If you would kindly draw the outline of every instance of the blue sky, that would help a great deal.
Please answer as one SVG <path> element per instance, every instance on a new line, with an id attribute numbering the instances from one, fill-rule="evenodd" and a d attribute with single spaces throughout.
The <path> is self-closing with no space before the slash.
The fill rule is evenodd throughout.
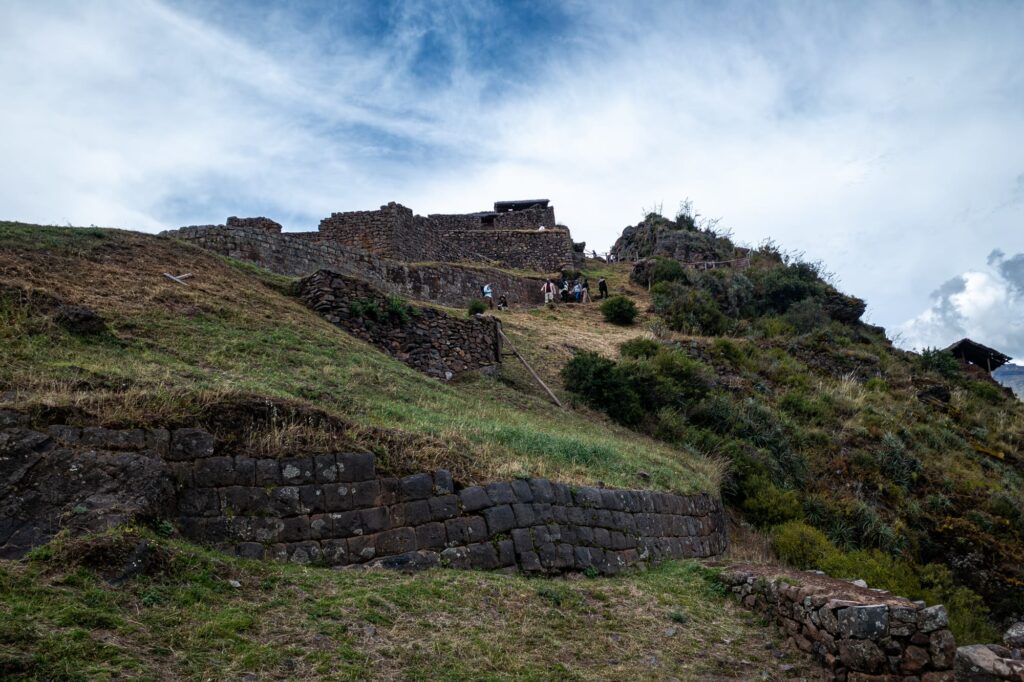
<path id="1" fill-rule="evenodd" d="M 888 327 L 906 346 L 943 345 L 965 334 L 1024 357 L 1024 289 L 1015 258 L 1024 250 L 1024 3 L 622 2 L 159 2 L 56 2 L 0 2 L 0 203 L 0 217 L 46 223 L 99 224 L 153 231 L 185 224 L 220 222 L 226 215 L 268 215 L 292 229 L 311 229 L 331 211 L 370 208 L 395 199 L 421 213 L 479 210 L 502 198 L 548 196 L 576 238 L 602 250 L 649 208 L 660 206 L 670 215 L 686 197 L 749 245 L 770 237 L 829 265 L 844 289 L 868 299 L 870 320 Z"/>

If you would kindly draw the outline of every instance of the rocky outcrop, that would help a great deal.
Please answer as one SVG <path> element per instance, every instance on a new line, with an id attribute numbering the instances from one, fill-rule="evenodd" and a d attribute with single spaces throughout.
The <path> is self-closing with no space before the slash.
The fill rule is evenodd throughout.
<path id="1" fill-rule="evenodd" d="M 332 323 L 414 368 L 436 378 L 448 380 L 469 370 L 496 371 L 501 361 L 501 346 L 497 319 L 481 315 L 457 318 L 435 308 L 412 306 L 388 296 L 363 281 L 325 270 L 321 270 L 299 282 L 299 294 L 305 304 Z"/>
<path id="2" fill-rule="evenodd" d="M 13 558 L 46 541 L 63 528 L 78 531 L 99 531 L 136 519 L 167 517 L 174 509 L 174 482 L 169 470 L 159 453 L 171 446 L 171 434 L 166 431 L 130 431 L 108 432 L 104 429 L 76 429 L 68 427 L 54 427 L 50 433 L 41 433 L 12 422 L 12 413 L 6 412 L 6 426 L 0 433 L 0 558 Z"/>
<path id="3" fill-rule="evenodd" d="M 763 614 L 783 629 L 797 648 L 816 657 L 835 679 L 887 682 L 952 682 L 956 644 L 948 625 L 948 614 L 942 605 L 928 607 L 922 602 L 913 602 L 879 590 L 871 590 L 849 582 L 810 572 L 773 572 L 770 566 L 736 566 L 722 572 L 721 577 L 744 606 Z"/>

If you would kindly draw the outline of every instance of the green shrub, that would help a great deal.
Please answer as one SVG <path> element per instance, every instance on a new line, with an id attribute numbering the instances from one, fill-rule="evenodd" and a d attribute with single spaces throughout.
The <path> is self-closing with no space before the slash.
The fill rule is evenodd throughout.
<path id="1" fill-rule="evenodd" d="M 919 459 L 908 451 L 905 445 L 895 434 L 888 432 L 883 435 L 880 449 L 875 453 L 878 461 L 880 471 L 886 475 L 895 484 L 905 488 L 909 487 L 916 481 L 922 470 L 922 465 Z"/>
<path id="2" fill-rule="evenodd" d="M 468 304 L 468 315 L 471 316 L 485 313 L 488 309 L 487 304 L 483 300 L 475 299 Z"/>
<path id="3" fill-rule="evenodd" d="M 961 373 L 961 368 L 960 363 L 952 353 L 943 349 L 925 347 L 921 353 L 919 363 L 922 370 L 935 372 L 947 378 L 953 378 L 957 376 Z"/>
<path id="4" fill-rule="evenodd" d="M 837 551 L 835 547 L 821 531 L 801 521 L 794 520 L 775 527 L 772 531 L 771 540 L 773 549 L 780 559 L 791 565 L 804 570 L 820 567 L 827 556 Z"/>
<path id="5" fill-rule="evenodd" d="M 349 303 L 349 313 L 351 317 L 365 319 L 375 321 L 379 321 L 383 318 L 378 302 L 368 299 L 355 299 Z"/>
<path id="6" fill-rule="evenodd" d="M 637 307 L 633 301 L 623 296 L 613 296 L 605 301 L 601 306 L 601 311 L 606 321 L 617 325 L 627 326 L 632 324 L 638 313 Z"/>
<path id="7" fill-rule="evenodd" d="M 766 528 L 803 518 L 803 511 L 799 496 L 795 491 L 780 489 L 765 476 L 752 476 L 742 483 L 741 488 L 744 499 L 741 506 L 747 519 L 756 526 Z"/>
<path id="8" fill-rule="evenodd" d="M 992 404 L 998 404 L 1007 399 L 1007 394 L 1002 388 L 986 381 L 973 381 L 968 384 L 968 390 L 974 395 Z"/>
<path id="9" fill-rule="evenodd" d="M 384 306 L 384 312 L 390 320 L 394 322 L 407 323 L 411 318 L 417 314 L 416 309 L 406 303 L 402 298 L 393 295 L 389 295 Z"/>
<path id="10" fill-rule="evenodd" d="M 616 363 L 593 352 L 578 352 L 563 368 L 561 373 L 566 389 L 581 397 L 586 404 L 596 409 L 607 412 L 614 420 L 626 425 L 637 425 L 642 419 L 644 414 L 641 408 L 639 398 L 627 378 L 618 368 Z"/>
<path id="11" fill-rule="evenodd" d="M 687 275 L 686 271 L 680 263 L 675 258 L 661 257 L 657 257 L 653 265 L 650 270 L 650 281 L 652 284 L 665 281 L 677 281 L 686 279 Z"/>
<path id="12" fill-rule="evenodd" d="M 619 349 L 621 356 L 625 358 L 649 358 L 654 356 L 661 350 L 662 345 L 654 340 L 641 337 L 637 337 L 620 344 Z"/>
<path id="13" fill-rule="evenodd" d="M 708 335 L 722 335 L 732 327 L 732 322 L 719 308 L 717 303 L 707 291 L 682 286 L 677 283 L 662 282 L 652 288 L 652 295 L 655 311 L 664 318 L 670 328 L 684 333 Z"/>
<path id="14" fill-rule="evenodd" d="M 790 306 L 784 315 L 784 319 L 789 322 L 796 331 L 802 334 L 806 334 L 816 330 L 828 324 L 830 319 L 824 308 L 818 300 L 809 298 L 797 302 Z"/>

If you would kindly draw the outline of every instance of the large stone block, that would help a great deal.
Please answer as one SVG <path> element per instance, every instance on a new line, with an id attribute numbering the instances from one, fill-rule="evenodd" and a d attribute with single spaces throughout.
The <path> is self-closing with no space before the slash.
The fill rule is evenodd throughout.
<path id="1" fill-rule="evenodd" d="M 917 618 L 918 629 L 922 632 L 929 633 L 940 629 L 947 628 L 949 624 L 948 613 L 943 605 L 936 605 L 918 611 Z"/>
<path id="2" fill-rule="evenodd" d="M 372 453 L 342 453 L 337 455 L 338 473 L 338 480 L 343 481 L 365 481 L 373 479 L 375 475 L 374 457 Z"/>
<path id="3" fill-rule="evenodd" d="M 464 517 L 447 520 L 445 524 L 449 544 L 460 545 L 466 545 L 476 542 L 483 541 L 487 536 L 487 529 L 485 521 L 480 517 Z"/>
<path id="4" fill-rule="evenodd" d="M 233 457 L 220 456 L 216 457 L 210 457 L 198 460 L 195 465 L 194 478 L 197 485 L 205 487 L 218 487 L 234 485 L 235 481 L 234 462 Z"/>
<path id="5" fill-rule="evenodd" d="M 511 506 L 507 504 L 493 507 L 483 510 L 482 515 L 486 522 L 489 535 L 492 536 L 502 533 L 506 533 L 516 526 L 517 519 L 513 511 Z"/>
<path id="6" fill-rule="evenodd" d="M 438 522 L 433 522 L 422 525 L 416 528 L 417 548 L 421 550 L 440 550 L 444 549 L 447 543 L 447 533 L 444 523 Z"/>
<path id="7" fill-rule="evenodd" d="M 168 458 L 172 460 L 181 460 L 200 459 L 213 456 L 215 448 L 215 440 L 212 434 L 200 429 L 189 428 L 175 429 L 171 435 L 170 447 L 168 453 Z"/>
<path id="8" fill-rule="evenodd" d="M 433 491 L 433 478 L 430 474 L 422 473 L 402 478 L 400 482 L 400 488 L 403 499 L 410 500 L 417 500 L 429 498 Z"/>
<path id="9" fill-rule="evenodd" d="M 882 671 L 887 662 L 885 655 L 873 641 L 862 639 L 840 639 L 837 643 L 840 661 L 852 670 L 874 674 Z"/>
<path id="10" fill-rule="evenodd" d="M 282 480 L 286 485 L 301 485 L 310 484 L 315 482 L 314 466 L 311 458 L 288 458 L 282 459 L 280 463 Z"/>
<path id="11" fill-rule="evenodd" d="M 463 511 L 468 512 L 474 512 L 485 508 L 491 505 L 490 500 L 486 492 L 483 488 L 477 486 L 473 486 L 462 489 L 459 494 L 460 501 Z"/>
<path id="12" fill-rule="evenodd" d="M 838 626 L 838 635 L 843 638 L 876 639 L 883 637 L 888 633 L 889 617 L 888 605 L 858 605 L 838 610 L 837 614 Z"/>
<path id="13" fill-rule="evenodd" d="M 445 520 L 450 518 L 454 518 L 459 515 L 459 496 L 452 494 L 428 498 L 428 502 L 432 520 Z"/>

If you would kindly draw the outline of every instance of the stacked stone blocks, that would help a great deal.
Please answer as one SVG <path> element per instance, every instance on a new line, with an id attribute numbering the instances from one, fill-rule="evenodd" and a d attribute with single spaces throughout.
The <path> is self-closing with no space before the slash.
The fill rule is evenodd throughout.
<path id="1" fill-rule="evenodd" d="M 484 569 L 515 568 L 535 574 L 587 569 L 610 575 L 636 563 L 717 555 L 726 549 L 724 518 L 719 501 L 707 495 L 686 497 L 665 493 L 566 486 L 543 479 L 527 479 L 456 489 L 450 474 L 443 470 L 397 478 L 377 478 L 372 453 L 340 453 L 295 458 L 271 459 L 219 456 L 175 460 L 170 466 L 181 490 L 178 506 L 178 523 L 184 535 L 248 558 L 272 558 L 300 563 L 442 566 Z"/>
<path id="2" fill-rule="evenodd" d="M 880 592 L 873 598 L 865 595 L 863 590 L 843 581 L 831 580 L 829 589 L 821 587 L 822 577 L 815 574 L 797 572 L 784 577 L 766 577 L 740 567 L 722 572 L 721 577 L 745 606 L 769 617 L 787 633 L 797 648 L 816 657 L 824 666 L 832 679 L 853 682 L 952 682 L 956 645 L 948 626 L 948 614 L 942 605 L 927 607 L 923 602 L 914 602 Z M 801 576 L 807 577 L 807 585 L 802 585 Z"/>
<path id="3" fill-rule="evenodd" d="M 326 269 L 362 278 L 382 289 L 400 295 L 450 306 L 462 306 L 480 295 L 480 286 L 490 282 L 498 295 L 505 294 L 511 304 L 529 304 L 542 302 L 541 288 L 544 279 L 512 275 L 503 271 L 485 267 L 467 267 L 451 263 L 409 264 L 377 256 L 365 251 L 324 239 L 320 233 L 276 233 L 271 230 L 249 226 L 210 226 L 188 227 L 162 233 L 167 236 L 184 240 L 219 254 L 254 264 L 274 272 L 289 276 L 305 276 L 320 269 Z"/>
<path id="4" fill-rule="evenodd" d="M 299 294 L 305 304 L 329 321 L 355 336 L 373 344 L 393 357 L 431 376 L 446 380 L 470 370 L 495 371 L 501 363 L 501 345 L 497 320 L 490 316 L 454 317 L 434 308 L 407 306 L 405 318 L 388 314 L 390 302 L 386 295 L 363 281 L 321 269 L 299 283 Z M 367 305 L 376 306 L 377 320 L 366 316 Z"/>

